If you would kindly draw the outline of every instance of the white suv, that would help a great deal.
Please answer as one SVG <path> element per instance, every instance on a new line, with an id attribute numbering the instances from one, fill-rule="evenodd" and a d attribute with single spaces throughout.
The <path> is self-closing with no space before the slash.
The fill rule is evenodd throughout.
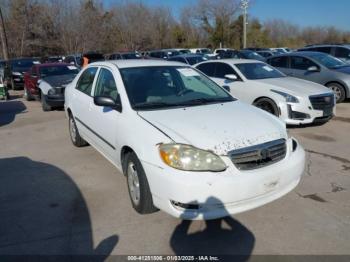
<path id="1" fill-rule="evenodd" d="M 266 204 L 284 195 L 293 189 L 298 183 L 304 170 L 305 154 L 303 149 L 294 138 L 289 138 L 286 131 L 285 124 L 270 114 L 236 100 L 227 92 L 198 71 L 180 63 L 158 60 L 120 60 L 89 64 L 65 90 L 65 108 L 69 121 L 69 128 L 72 142 L 75 146 L 92 145 L 125 174 L 132 204 L 136 211 L 143 214 L 153 212 L 158 208 L 174 216 L 186 219 L 211 219 L 241 212 Z"/>

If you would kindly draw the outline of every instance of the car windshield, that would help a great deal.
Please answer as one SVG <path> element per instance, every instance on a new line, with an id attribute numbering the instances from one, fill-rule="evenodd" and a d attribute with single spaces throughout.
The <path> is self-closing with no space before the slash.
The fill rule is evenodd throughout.
<path id="1" fill-rule="evenodd" d="M 125 68 L 120 70 L 122 77 L 131 106 L 136 110 L 151 110 L 163 108 L 172 108 L 190 106 L 195 106 L 207 104 L 229 102 L 234 100 L 229 94 L 216 84 L 193 68 L 178 66 L 153 66 L 151 67 L 143 67 Z"/>
<path id="2" fill-rule="evenodd" d="M 258 60 L 263 59 L 263 57 L 257 53 L 252 51 L 247 51 L 247 50 L 245 51 L 241 51 L 246 58 L 250 59 L 254 59 Z"/>
<path id="3" fill-rule="evenodd" d="M 200 62 L 207 61 L 208 59 L 206 57 L 202 56 L 196 56 L 194 57 L 186 57 L 186 59 L 190 65 L 192 65 L 196 64 Z"/>
<path id="4" fill-rule="evenodd" d="M 178 51 L 181 53 L 179 54 L 186 54 L 191 53 L 190 50 L 186 49 L 182 49 Z"/>
<path id="5" fill-rule="evenodd" d="M 123 57 L 121 58 L 126 59 L 141 59 L 140 55 L 136 53 L 125 53 L 120 55 Z"/>
<path id="6" fill-rule="evenodd" d="M 34 60 L 28 59 L 24 60 L 15 60 L 11 61 L 11 65 L 12 71 L 26 71 L 34 64 Z"/>
<path id="7" fill-rule="evenodd" d="M 75 75 L 78 74 L 79 70 L 74 66 L 68 65 L 66 66 L 48 66 L 42 67 L 38 70 L 40 70 L 40 76 L 43 77 L 53 76 L 60 75 L 64 75 L 71 74 Z"/>
<path id="8" fill-rule="evenodd" d="M 200 49 L 200 52 L 203 54 L 210 54 L 211 53 L 210 49 L 205 49 L 207 48 L 203 49 Z"/>
<path id="9" fill-rule="evenodd" d="M 235 65 L 246 78 L 250 80 L 264 79 L 271 78 L 278 78 L 285 77 L 285 75 L 279 71 L 268 65 L 264 63 L 242 63 L 240 64 L 235 64 Z"/>
<path id="10" fill-rule="evenodd" d="M 344 66 L 348 65 L 345 62 L 341 61 L 341 60 L 329 55 L 321 53 L 310 54 L 309 56 L 321 64 L 327 67 L 328 68 L 335 68 Z"/>

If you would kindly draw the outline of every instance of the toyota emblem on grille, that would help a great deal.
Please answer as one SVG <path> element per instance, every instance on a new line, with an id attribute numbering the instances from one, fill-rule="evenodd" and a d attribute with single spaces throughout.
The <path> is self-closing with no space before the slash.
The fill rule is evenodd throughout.
<path id="1" fill-rule="evenodd" d="M 326 103 L 330 103 L 331 101 L 331 97 L 325 97 L 324 99 Z"/>
<path id="2" fill-rule="evenodd" d="M 261 160 L 267 160 L 265 159 L 269 158 L 270 153 L 268 149 L 263 149 L 259 151 L 259 153 Z"/>

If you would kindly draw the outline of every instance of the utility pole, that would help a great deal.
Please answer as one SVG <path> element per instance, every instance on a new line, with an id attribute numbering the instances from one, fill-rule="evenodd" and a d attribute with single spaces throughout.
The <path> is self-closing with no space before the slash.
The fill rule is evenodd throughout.
<path id="1" fill-rule="evenodd" d="M 6 33 L 3 19 L 1 7 L 0 8 L 0 38 L 2 46 L 3 58 L 4 60 L 8 60 L 9 58 L 8 51 L 8 47 Z"/>
<path id="2" fill-rule="evenodd" d="M 249 4 L 249 0 L 241 0 L 241 8 L 243 11 L 243 48 L 246 48 L 247 36 L 247 11 Z"/>

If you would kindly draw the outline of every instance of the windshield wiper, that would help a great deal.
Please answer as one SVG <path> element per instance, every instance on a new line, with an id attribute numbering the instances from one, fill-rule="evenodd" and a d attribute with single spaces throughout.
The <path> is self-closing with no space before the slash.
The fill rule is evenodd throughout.
<path id="1" fill-rule="evenodd" d="M 156 108 L 169 107 L 174 106 L 176 105 L 164 102 L 141 102 L 143 103 L 138 103 L 133 106 L 136 109 L 151 109 Z"/>
<path id="2" fill-rule="evenodd" d="M 206 98 L 196 98 L 198 99 L 194 99 L 186 101 L 179 103 L 181 105 L 200 105 L 212 103 L 227 102 L 234 101 L 233 99 L 229 98 L 210 98 L 212 99 Z"/>

